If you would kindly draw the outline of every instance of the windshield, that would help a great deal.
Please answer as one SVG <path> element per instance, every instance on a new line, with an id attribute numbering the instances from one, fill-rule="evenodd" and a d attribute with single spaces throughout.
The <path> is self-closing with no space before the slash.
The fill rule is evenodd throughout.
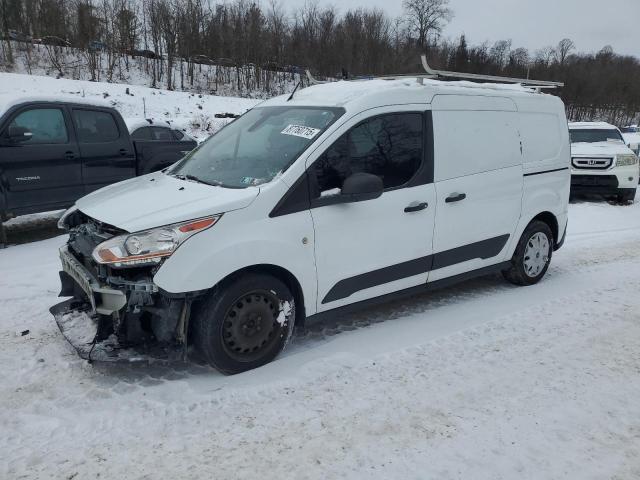
<path id="1" fill-rule="evenodd" d="M 292 107 L 262 107 L 254 108 L 219 131 L 167 172 L 168 174 L 201 182 L 231 188 L 244 188 L 269 182 L 280 172 L 286 170 L 309 145 L 319 137 L 321 133 L 340 117 L 344 112 L 342 108 Z"/>
<path id="2" fill-rule="evenodd" d="M 570 129 L 570 135 L 571 143 L 591 143 L 613 141 L 611 140 L 619 141 L 624 143 L 624 140 L 618 130 L 614 129 Z"/>

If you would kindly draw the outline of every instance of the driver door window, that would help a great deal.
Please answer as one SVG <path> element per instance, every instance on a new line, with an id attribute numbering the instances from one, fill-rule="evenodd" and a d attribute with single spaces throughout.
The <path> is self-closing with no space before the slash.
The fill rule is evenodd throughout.
<path id="1" fill-rule="evenodd" d="M 8 128 L 17 127 L 22 127 L 29 131 L 32 135 L 30 139 L 22 142 L 23 145 L 46 144 L 64 144 L 68 143 L 68 134 L 62 110 L 57 108 L 38 108 L 24 111 L 17 115 L 10 124 Z"/>
<path id="2" fill-rule="evenodd" d="M 368 119 L 355 126 L 341 137 L 314 163 L 313 172 L 317 181 L 317 189 L 316 196 L 326 192 L 341 188 L 344 181 L 348 176 L 358 172 L 370 173 L 379 176 L 383 181 L 385 190 L 396 188 L 406 184 L 417 172 L 422 162 L 423 148 L 423 117 L 421 113 L 397 113 L 382 115 Z"/>
<path id="3" fill-rule="evenodd" d="M 427 283 L 433 241 L 435 206 L 435 187 L 431 179 L 429 158 L 423 158 L 425 138 L 428 134 L 429 117 L 427 113 L 414 111 L 382 113 L 359 122 L 345 132 L 308 167 L 308 184 L 311 191 L 310 211 L 313 222 L 315 261 L 317 281 L 317 310 L 323 311 Z M 339 198 L 323 200 L 339 192 L 346 179 L 355 173 L 366 173 L 378 176 L 383 181 L 384 195 L 364 201 L 343 201 Z M 409 211 L 407 207 L 425 205 Z M 387 111 L 392 107 L 382 107 Z"/>

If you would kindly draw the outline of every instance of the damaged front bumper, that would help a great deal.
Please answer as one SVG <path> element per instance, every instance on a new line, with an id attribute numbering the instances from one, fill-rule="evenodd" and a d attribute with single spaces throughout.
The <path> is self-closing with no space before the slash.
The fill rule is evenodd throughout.
<path id="1" fill-rule="evenodd" d="M 59 250 L 62 267 L 62 271 L 60 273 L 62 289 L 60 296 L 72 296 L 76 293 L 75 286 L 79 286 L 86 296 L 91 305 L 91 313 L 96 313 L 102 315 L 110 315 L 120 310 L 126 305 L 127 301 L 126 295 L 123 291 L 101 287 L 96 278 L 81 264 L 71 254 L 66 244 Z M 71 283 L 69 279 L 75 282 L 75 284 Z"/>
<path id="2" fill-rule="evenodd" d="M 114 362 L 123 363 L 146 362 L 168 362 L 184 360 L 184 349 L 175 345 L 148 344 L 132 345 L 122 344 L 115 334 L 98 341 L 98 320 L 88 312 L 77 306 L 77 300 L 72 298 L 51 307 L 49 312 L 53 315 L 62 334 L 75 350 L 80 357 L 91 362 Z"/>
<path id="3" fill-rule="evenodd" d="M 60 250 L 62 269 L 60 276 L 62 288 L 59 297 L 73 297 L 54 306 L 50 310 L 61 332 L 81 357 L 90 361 L 129 362 L 186 360 L 188 327 L 192 299 L 198 294 L 169 295 L 161 292 L 151 279 L 150 274 L 133 280 L 114 275 L 98 279 L 65 245 Z"/>

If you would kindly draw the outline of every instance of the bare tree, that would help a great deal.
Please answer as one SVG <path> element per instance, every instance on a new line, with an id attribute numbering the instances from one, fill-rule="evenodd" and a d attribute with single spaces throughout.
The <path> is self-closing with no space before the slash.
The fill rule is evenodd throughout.
<path id="1" fill-rule="evenodd" d="M 27 42 L 0 40 L 0 61 L 3 69 L 13 69 L 8 57 L 13 55 L 14 65 L 25 65 L 28 71 L 78 78 L 105 79 L 109 81 L 127 80 L 130 66 L 146 77 L 152 86 L 228 95 L 267 96 L 288 91 L 298 82 L 305 67 L 324 77 L 340 77 L 343 71 L 356 75 L 417 72 L 420 68 L 419 53 L 427 53 L 433 66 L 485 74 L 498 74 L 520 77 L 530 72 L 530 78 L 564 81 L 565 87 L 552 92 L 563 97 L 569 117 L 576 119 L 599 119 L 621 124 L 640 121 L 640 59 L 616 54 L 610 46 L 595 54 L 576 53 L 571 39 L 563 39 L 557 47 L 546 47 L 531 55 L 523 48 L 513 49 L 509 40 L 470 46 L 465 38 L 452 40 L 440 39 L 438 35 L 451 17 L 448 0 L 404 0 L 405 14 L 395 20 L 377 9 L 365 8 L 342 11 L 310 1 L 290 17 L 277 0 L 266 4 L 251 0 L 0 0 L 0 37 L 6 37 L 10 29 L 37 37 L 56 36 L 69 41 L 72 46 L 32 45 Z"/>
<path id="2" fill-rule="evenodd" d="M 6 54 L 6 62 L 9 66 L 13 64 L 13 55 L 11 42 L 9 34 L 9 17 L 8 0 L 0 0 L 0 10 L 2 21 L 2 32 L 3 36 L 6 40 L 5 44 Z"/>
<path id="3" fill-rule="evenodd" d="M 535 62 L 545 67 L 549 66 L 556 55 L 556 52 L 554 48 L 550 46 L 548 46 L 540 49 L 535 52 Z"/>
<path id="4" fill-rule="evenodd" d="M 558 44 L 556 50 L 556 60 L 560 65 L 564 65 L 567 58 L 570 52 L 575 49 L 575 45 L 573 41 L 568 38 L 563 38 Z"/>
<path id="5" fill-rule="evenodd" d="M 489 53 L 491 60 L 496 65 L 497 65 L 501 71 L 506 65 L 508 61 L 511 49 L 511 40 L 501 40 L 495 42 Z"/>
<path id="6" fill-rule="evenodd" d="M 439 35 L 445 25 L 449 22 L 453 15 L 452 11 L 449 7 L 449 0 L 404 0 L 403 3 L 410 31 L 416 36 L 418 45 L 422 50 L 426 47 L 430 36 Z"/>

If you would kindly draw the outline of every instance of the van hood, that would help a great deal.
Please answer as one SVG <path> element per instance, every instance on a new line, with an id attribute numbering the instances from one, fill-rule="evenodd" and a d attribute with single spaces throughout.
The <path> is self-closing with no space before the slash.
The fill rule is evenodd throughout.
<path id="1" fill-rule="evenodd" d="M 620 142 L 595 142 L 593 143 L 575 143 L 571 144 L 571 154 L 575 156 L 613 156 L 633 153 L 627 146 Z"/>
<path id="2" fill-rule="evenodd" d="M 250 187 L 243 189 L 233 189 L 207 185 L 176 178 L 160 172 L 156 172 L 105 187 L 82 198 L 76 202 L 76 207 L 85 214 L 99 221 L 125 230 L 129 232 L 134 232 L 243 208 L 251 204 L 259 193 L 259 187 Z"/>

